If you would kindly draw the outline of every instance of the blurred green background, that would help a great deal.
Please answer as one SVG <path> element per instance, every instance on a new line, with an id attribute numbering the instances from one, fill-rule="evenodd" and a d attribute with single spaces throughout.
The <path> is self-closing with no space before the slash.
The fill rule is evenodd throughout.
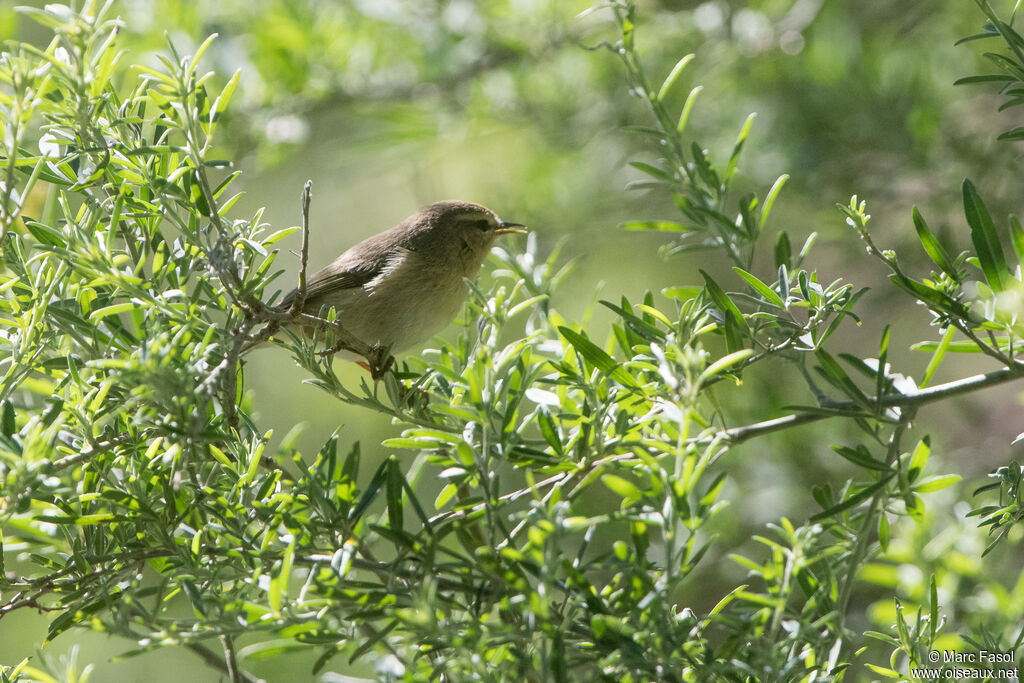
<path id="1" fill-rule="evenodd" d="M 219 134 L 223 156 L 244 172 L 236 218 L 265 207 L 264 220 L 279 228 L 299 223 L 299 191 L 307 178 L 314 180 L 310 266 L 317 268 L 362 238 L 389 227 L 425 203 L 453 197 L 486 204 L 506 219 L 529 224 L 545 252 L 564 239 L 563 258 L 578 261 L 553 306 L 571 321 L 590 317 L 591 337 L 604 338 L 610 315 L 594 301 L 699 283 L 698 263 L 728 287 L 739 288 L 725 262 L 712 252 L 661 260 L 658 235 L 621 232 L 621 220 L 673 218 L 670 197 L 625 186 L 640 176 L 626 162 L 657 159 L 657 150 L 626 126 L 648 124 L 644 103 L 631 96 L 615 54 L 598 46 L 616 36 L 608 15 L 582 0 L 119 0 L 112 10 L 123 19 L 124 64 L 152 64 L 167 35 L 182 52 L 190 52 L 211 32 L 220 36 L 203 59 L 221 83 L 241 68 L 239 90 Z M 983 20 L 974 4 L 962 0 L 827 2 L 820 0 L 642 2 L 638 44 L 652 78 L 660 80 L 684 53 L 698 55 L 677 86 L 678 107 L 692 85 L 705 85 L 690 123 L 693 136 L 723 162 L 746 115 L 758 114 L 740 169 L 741 184 L 762 194 L 780 173 L 792 174 L 768 227 L 786 230 L 797 246 L 813 231 L 820 236 L 808 262 L 824 284 L 838 278 L 872 288 L 858 308 L 870 323 L 845 323 L 838 337 L 853 350 L 876 346 L 883 324 L 894 323 L 890 360 L 897 370 L 920 378 L 929 355 L 906 350 L 916 340 L 936 338 L 925 311 L 893 288 L 833 207 L 856 193 L 868 201 L 879 246 L 898 248 L 907 271 L 925 276 L 929 265 L 914 240 L 909 208 L 916 203 L 947 244 L 969 244 L 959 198 L 960 181 L 970 175 L 996 216 L 1005 216 L 1018 192 L 1019 149 L 993 139 L 1010 125 L 991 88 L 951 86 L 957 77 L 989 71 L 974 44 L 954 46 L 956 39 L 977 32 Z M 827 448 L 845 438 L 827 423 L 746 444 L 729 456 L 731 508 L 719 519 L 721 542 L 694 581 L 694 609 L 742 579 L 743 570 L 723 557 L 765 523 L 784 516 L 801 521 L 814 511 L 810 487 L 825 481 L 840 485 L 849 468 Z M 297 446 L 310 455 L 339 427 L 345 444 L 359 439 L 369 459 L 389 454 L 377 444 L 395 431 L 384 418 L 334 403 L 309 385 L 284 351 L 267 347 L 248 358 L 244 382 L 259 422 L 279 439 L 299 422 L 307 426 Z M 932 433 L 935 456 L 971 481 L 1008 460 L 1019 427 L 1020 392 L 1011 386 L 923 411 L 918 428 Z M 93 680 L 214 681 L 219 678 L 184 651 L 170 650 L 119 663 L 108 660 L 133 644 L 70 631 L 49 649 L 57 654 L 80 642 L 82 661 L 98 664 Z M 778 416 L 784 406 L 813 401 L 805 386 L 781 384 L 774 369 L 746 374 L 744 388 L 722 388 L 718 395 L 730 425 Z M 17 663 L 45 636 L 46 617 L 18 612 L 0 622 L 0 662 Z M 0 37 L 44 44 L 47 35 L 4 0 L 0 4 Z M 290 656 L 251 668 L 272 680 L 308 680 L 310 657 Z M 990 368 L 980 359 L 953 359 L 937 382 Z M 928 552 L 978 554 L 975 537 L 965 534 Z M 298 259 L 283 254 L 281 290 L 292 288 Z M 772 280 L 770 252 L 759 255 L 762 279 Z M 352 365 L 348 377 L 357 382 L 362 371 Z M 365 665 L 353 673 L 373 675 Z"/>

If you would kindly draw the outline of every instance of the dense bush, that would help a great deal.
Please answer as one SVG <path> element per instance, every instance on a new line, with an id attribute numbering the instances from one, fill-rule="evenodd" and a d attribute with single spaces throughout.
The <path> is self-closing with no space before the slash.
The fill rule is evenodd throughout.
<path id="1" fill-rule="evenodd" d="M 1023 653 L 1019 596 L 953 624 L 943 622 L 942 583 L 965 578 L 998 586 L 998 578 L 938 564 L 881 628 L 865 635 L 850 627 L 858 592 L 892 559 L 922 566 L 920 543 L 938 527 L 925 502 L 960 476 L 932 472 L 930 439 L 912 424 L 920 406 L 1018 379 L 1024 230 L 1015 217 L 998 229 L 974 183 L 963 181 L 962 202 L 973 251 L 959 253 L 940 242 L 917 207 L 911 213 L 920 244 L 938 269 L 925 276 L 912 271 L 872 233 L 865 203 L 856 197 L 840 207 L 855 240 L 890 271 L 890 282 L 927 309 L 937 335 L 917 345 L 933 358 L 918 382 L 890 368 L 887 313 L 856 306 L 865 288 L 845 273 L 822 273 L 811 266 L 813 238 L 767 228 L 786 176 L 756 195 L 732 187 L 753 118 L 745 123 L 728 158 L 718 161 L 688 135 L 687 122 L 701 88 L 677 94 L 688 55 L 663 79 L 652 80 L 638 56 L 633 2 L 610 4 L 617 36 L 602 45 L 620 57 L 633 92 L 650 108 L 651 124 L 634 128 L 657 159 L 632 165 L 647 178 L 635 185 L 671 198 L 679 213 L 673 220 L 639 217 L 624 229 L 664 233 L 663 255 L 716 250 L 733 265 L 728 280 L 706 273 L 639 301 L 600 301 L 616 318 L 610 330 L 566 320 L 550 303 L 569 270 L 529 238 L 523 250 L 494 250 L 492 288 L 474 288 L 458 341 L 401 362 L 379 382 L 346 383 L 320 349 L 332 340 L 279 333 L 280 343 L 330 399 L 391 417 L 395 430 L 376 465 L 361 470 L 362 450 L 330 438 L 315 455 L 297 453 L 291 436 L 274 446 L 245 399 L 242 348 L 287 319 L 267 303 L 286 284 L 278 258 L 273 245 L 291 233 L 309 231 L 308 187 L 294 214 L 300 228 L 275 229 L 256 215 L 237 216 L 231 163 L 221 159 L 215 136 L 239 79 L 204 73 L 200 62 L 213 36 L 188 57 L 169 43 L 158 67 L 121 64 L 116 21 L 94 5 L 26 10 L 54 35 L 47 48 L 12 43 L 0 60 L 3 141 L 0 464 L 3 520 L 0 617 L 23 608 L 52 613 L 47 641 L 73 629 L 98 629 L 138 643 L 134 654 L 180 644 L 235 681 L 253 680 L 252 663 L 296 648 L 316 650 L 315 672 L 371 661 L 382 680 L 839 680 L 853 666 L 904 679 L 941 651 Z M 698 566 L 729 551 L 715 546 L 714 521 L 725 505 L 723 456 L 739 443 L 825 419 L 854 424 L 862 440 L 834 445 L 833 452 L 857 468 L 855 478 L 823 481 L 812 492 L 821 510 L 799 524 L 782 517 L 756 540 L 765 548 L 731 556 L 750 576 L 699 610 L 687 606 Z M 715 391 L 731 383 L 738 392 L 754 366 L 803 379 L 818 402 L 738 427 Z M 1024 39 L 981 0 L 988 23 L 978 38 L 1003 44 L 990 58 L 1000 72 L 963 81 L 1001 84 L 1009 107 L 1024 102 Z M 992 533 L 986 556 L 1022 517 L 1021 467 L 1013 461 L 999 470 L 973 515 Z M 987 373 L 931 386 L 939 364 L 957 352 L 986 354 L 998 367 Z M 885 326 L 877 346 L 854 354 L 834 348 L 836 332 L 864 317 Z M 3 680 L 58 680 L 20 653 L 3 672 Z M 875 640 L 893 654 L 888 661 L 863 646 Z M 1024 135 L 1017 127 L 999 136 L 1013 143 Z"/>

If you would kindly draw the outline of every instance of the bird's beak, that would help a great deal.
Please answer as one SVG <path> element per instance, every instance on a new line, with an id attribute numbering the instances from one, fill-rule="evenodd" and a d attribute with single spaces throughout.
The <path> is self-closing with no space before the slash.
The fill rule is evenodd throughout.
<path id="1" fill-rule="evenodd" d="M 522 234 L 527 232 L 526 227 L 522 224 L 511 222 L 506 222 L 502 221 L 494 231 L 496 235 L 513 234 Z"/>

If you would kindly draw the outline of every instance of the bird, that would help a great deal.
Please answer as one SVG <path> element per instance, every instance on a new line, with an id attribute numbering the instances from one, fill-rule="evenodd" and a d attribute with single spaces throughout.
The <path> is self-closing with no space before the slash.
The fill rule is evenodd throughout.
<path id="1" fill-rule="evenodd" d="M 336 310 L 338 324 L 368 346 L 384 350 L 385 356 L 415 348 L 446 327 L 457 314 L 469 293 L 466 281 L 477 274 L 498 236 L 527 232 L 523 224 L 503 220 L 492 210 L 471 202 L 448 200 L 426 205 L 393 227 L 363 240 L 308 277 L 302 311 L 323 318 L 332 307 Z M 298 295 L 298 287 L 284 296 L 279 310 L 289 310 Z M 341 357 L 357 360 L 360 356 L 345 348 L 336 349 Z"/>

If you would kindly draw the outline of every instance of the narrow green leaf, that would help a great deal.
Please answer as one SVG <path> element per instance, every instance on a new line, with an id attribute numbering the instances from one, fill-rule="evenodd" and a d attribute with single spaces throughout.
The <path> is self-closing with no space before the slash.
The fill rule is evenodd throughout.
<path id="1" fill-rule="evenodd" d="M 749 134 L 753 122 L 756 117 L 756 113 L 751 113 L 747 117 L 734 145 L 727 167 L 724 178 L 724 183 L 728 184 L 734 175 L 737 168 L 740 155 L 745 141 Z"/>
<path id="2" fill-rule="evenodd" d="M 244 475 L 241 481 L 242 486 L 247 486 L 253 482 L 258 472 L 266 442 L 270 437 L 270 432 L 267 433 L 266 440 L 256 446 L 251 455 Z"/>
<path id="3" fill-rule="evenodd" d="M 1011 59 L 1002 54 L 990 52 L 985 52 L 982 56 L 988 59 L 1006 72 L 1013 80 L 1020 81 L 1024 81 L 1024 68 Z"/>
<path id="4" fill-rule="evenodd" d="M 818 232 L 811 232 L 806 239 L 799 253 L 797 263 L 797 268 L 800 265 L 809 253 L 818 238 Z"/>
<path id="5" fill-rule="evenodd" d="M 717 172 L 709 161 L 705 152 L 697 142 L 691 143 L 691 151 L 695 165 L 699 174 L 708 188 L 715 192 L 719 192 L 723 185 L 722 181 Z M 732 224 L 726 219 L 726 223 Z"/>
<path id="6" fill-rule="evenodd" d="M 810 517 L 810 522 L 817 522 L 835 515 L 853 507 L 868 499 L 889 482 L 894 475 L 891 474 L 884 477 L 879 481 L 872 485 L 863 489 L 859 492 L 848 497 L 841 502 L 834 506 Z"/>
<path id="7" fill-rule="evenodd" d="M 631 161 L 629 165 L 655 178 L 671 183 L 676 182 L 672 175 L 664 170 L 647 163 L 636 161 Z"/>
<path id="8" fill-rule="evenodd" d="M 938 491 L 948 487 L 958 482 L 962 479 L 961 475 L 953 474 L 941 475 L 930 477 L 922 481 L 913 487 L 913 491 L 917 493 L 926 493 Z"/>
<path id="9" fill-rule="evenodd" d="M 211 119 L 215 118 L 216 116 L 225 111 L 229 104 L 240 78 L 241 73 L 241 69 L 236 70 L 214 102 L 211 113 Z"/>
<path id="10" fill-rule="evenodd" d="M 2 417 L 0 431 L 4 435 L 9 437 L 16 433 L 17 429 L 16 424 L 16 417 L 14 407 L 10 400 L 6 399 L 2 403 Z"/>
<path id="11" fill-rule="evenodd" d="M 1024 230 L 1019 219 L 1014 215 L 1009 215 L 1011 241 L 1017 260 L 1018 264 L 1023 271 L 1024 269 Z"/>
<path id="12" fill-rule="evenodd" d="M 387 461 L 388 465 L 386 493 L 389 527 L 395 531 L 402 531 L 404 526 L 404 520 L 402 502 L 403 477 L 397 458 L 392 456 Z"/>
<path id="13" fill-rule="evenodd" d="M 912 482 L 920 475 L 928 461 L 930 454 L 930 438 L 925 435 L 916 445 L 908 465 L 908 473 L 909 481 Z"/>
<path id="14" fill-rule="evenodd" d="M 839 455 L 857 465 L 864 468 L 876 471 L 891 472 L 891 468 L 884 463 L 872 457 L 864 446 L 860 445 L 856 448 L 851 448 L 840 445 L 834 445 L 830 448 Z"/>
<path id="15" fill-rule="evenodd" d="M 742 584 L 732 590 L 717 603 L 709 612 L 708 617 L 713 616 L 721 612 L 729 603 L 733 601 L 738 594 L 744 592 L 748 585 L 749 584 Z"/>
<path id="16" fill-rule="evenodd" d="M 677 131 L 680 133 L 684 132 L 693 107 L 697 98 L 703 89 L 703 86 L 696 86 L 690 92 L 683 106 L 677 126 Z"/>
<path id="17" fill-rule="evenodd" d="M 194 581 L 190 579 L 183 579 L 181 582 L 181 587 L 190 601 L 196 614 L 202 617 L 206 617 L 207 611 L 202 593 L 196 585 Z"/>
<path id="18" fill-rule="evenodd" d="M 124 302 L 93 310 L 89 317 L 90 322 L 96 322 L 107 316 L 114 315 L 134 310 L 138 306 L 132 302 Z"/>
<path id="19" fill-rule="evenodd" d="M 977 314 L 972 312 L 961 303 L 953 299 L 944 292 L 896 273 L 892 273 L 888 276 L 893 283 L 910 293 L 932 309 L 942 313 L 951 314 L 959 318 L 978 324 L 984 320 Z"/>
<path id="20" fill-rule="evenodd" d="M 936 579 L 933 573 L 930 578 L 929 601 L 929 642 L 933 642 L 939 627 L 939 605 Z"/>
<path id="21" fill-rule="evenodd" d="M 963 199 L 966 218 L 971 229 L 971 236 L 982 270 L 989 285 L 996 293 L 1005 291 L 1009 285 L 1010 278 L 1001 244 L 989 213 L 973 184 L 968 178 L 963 181 Z"/>
<path id="22" fill-rule="evenodd" d="M 663 289 L 661 293 L 667 298 L 675 299 L 681 302 L 689 301 L 700 295 L 704 288 L 696 286 L 684 286 L 682 287 L 671 287 Z"/>
<path id="23" fill-rule="evenodd" d="M 613 474 L 606 474 L 601 477 L 603 484 L 613 492 L 620 496 L 627 502 L 632 502 L 640 500 L 643 496 L 642 492 L 631 482 L 623 478 Z"/>
<path id="24" fill-rule="evenodd" d="M 657 101 L 663 101 L 670 90 L 684 69 L 696 57 L 692 53 L 684 56 L 678 61 L 664 81 L 657 95 Z"/>
<path id="25" fill-rule="evenodd" d="M 775 247 L 774 251 L 775 263 L 776 268 L 784 268 L 788 269 L 791 267 L 792 255 L 791 244 L 787 233 L 783 231 L 779 233 L 776 239 Z M 768 209 L 767 203 L 765 209 Z M 788 286 L 786 290 L 788 293 Z"/>
<path id="26" fill-rule="evenodd" d="M 1006 101 L 1000 105 L 997 111 L 1001 112 L 1009 109 L 1015 107 L 1019 106 L 1024 105 L 1024 96 L 1016 96 Z"/>
<path id="27" fill-rule="evenodd" d="M 565 337 L 577 352 L 588 362 L 600 371 L 607 373 L 612 371 L 617 365 L 615 360 L 583 335 L 563 326 L 559 328 L 559 332 Z"/>
<path id="28" fill-rule="evenodd" d="M 1016 79 L 1006 74 L 993 74 L 989 75 L 980 75 L 963 77 L 954 81 L 953 85 L 959 85 L 983 83 L 1014 81 Z"/>
<path id="29" fill-rule="evenodd" d="M 935 350 L 929 362 L 919 388 L 925 388 L 929 383 L 932 377 L 942 361 L 949 347 L 951 341 L 957 329 L 951 325 L 946 330 L 942 339 Z M 971 346 L 976 346 L 971 342 Z"/>
<path id="30" fill-rule="evenodd" d="M 749 328 L 739 309 L 725 293 L 705 271 L 699 270 L 705 281 L 705 288 L 715 304 L 722 312 L 724 331 L 727 348 L 730 353 L 738 351 L 743 348 L 744 341 L 749 335 Z"/>
<path id="31" fill-rule="evenodd" d="M 545 442 L 559 455 L 563 455 L 563 448 L 561 440 L 558 435 L 556 425 L 546 407 L 537 412 L 537 422 Z"/>
<path id="32" fill-rule="evenodd" d="M 874 407 L 863 392 L 853 381 L 832 356 L 821 347 L 815 351 L 820 365 L 826 376 L 836 388 L 843 392 L 860 407 L 869 412 L 874 412 Z"/>
<path id="33" fill-rule="evenodd" d="M 630 221 L 620 224 L 620 229 L 631 231 L 649 231 L 672 232 L 687 232 L 693 229 L 677 222 L 669 221 Z"/>
<path id="34" fill-rule="evenodd" d="M 875 673 L 889 679 L 900 679 L 901 677 L 900 673 L 890 668 L 882 667 L 872 664 L 866 662 L 865 666 Z"/>
<path id="35" fill-rule="evenodd" d="M 732 269 L 741 277 L 769 303 L 783 309 L 785 306 L 784 302 L 774 290 L 764 283 L 760 281 L 757 277 L 738 267 Z"/>
<path id="36" fill-rule="evenodd" d="M 886 325 L 884 329 L 880 345 L 879 355 L 877 361 L 876 374 L 875 378 L 876 382 L 875 395 L 878 402 L 876 408 L 880 413 L 882 410 L 882 402 L 887 386 L 886 370 L 887 358 L 887 353 L 890 336 L 890 326 Z"/>
<path id="37" fill-rule="evenodd" d="M 930 341 L 920 342 L 911 346 L 912 350 L 929 351 L 936 351 L 944 346 L 946 351 L 954 353 L 972 353 L 976 354 L 983 353 L 982 349 L 973 340 L 962 340 L 949 343 L 945 345 L 941 342 Z M 1011 339 L 1005 336 L 997 336 L 994 340 L 998 349 L 1007 353 L 1011 351 L 1016 354 L 1024 350 L 1024 340 L 1018 339 Z"/>
<path id="38" fill-rule="evenodd" d="M 919 240 L 930 258 L 946 273 L 955 280 L 959 280 L 959 276 L 953 263 L 948 254 L 930 229 L 916 206 L 912 210 L 913 221 Z"/>
<path id="39" fill-rule="evenodd" d="M 698 383 L 703 383 L 716 375 L 741 362 L 753 355 L 753 350 L 749 349 L 742 349 L 731 353 L 721 358 L 707 367 L 701 374 Z"/>
<path id="40" fill-rule="evenodd" d="M 789 179 L 790 175 L 784 174 L 778 177 L 773 185 L 770 189 L 765 198 L 758 227 L 759 232 L 763 230 L 776 199 L 784 186 Z M 776 266 L 780 265 L 777 261 Z"/>
<path id="41" fill-rule="evenodd" d="M 454 497 L 458 490 L 458 487 L 452 483 L 447 483 L 441 490 L 435 499 L 434 505 L 436 510 L 440 510 Z"/>
<path id="42" fill-rule="evenodd" d="M 268 594 L 268 603 L 274 613 L 279 614 L 284 598 L 287 593 L 287 584 L 291 574 L 291 569 L 294 557 L 296 540 L 294 536 L 283 554 L 282 559 L 282 565 L 279 574 L 271 579 Z"/>
<path id="43" fill-rule="evenodd" d="M 367 486 L 356 505 L 349 513 L 348 518 L 351 521 L 358 521 L 369 507 L 380 491 L 384 484 L 386 478 L 390 460 L 385 460 L 378 468 L 370 482 Z"/>
<path id="44" fill-rule="evenodd" d="M 613 379 L 626 386 L 633 388 L 637 387 L 635 379 L 610 356 L 583 335 L 565 326 L 560 326 L 559 331 L 579 354 L 590 364 Z"/>
<path id="45" fill-rule="evenodd" d="M 1024 126 L 1019 126 L 998 135 L 996 139 L 1000 141 L 1013 141 L 1024 140 Z"/>
<path id="46" fill-rule="evenodd" d="M 755 213 L 757 209 L 758 201 L 755 193 L 748 193 L 741 198 L 738 203 L 740 214 L 740 222 L 748 239 L 752 240 L 756 239 L 758 232 L 758 224 L 755 218 Z"/>
<path id="47" fill-rule="evenodd" d="M 59 231 L 52 227 L 30 219 L 24 219 L 23 223 L 28 231 L 40 243 L 64 249 L 67 245 L 63 236 Z"/>
<path id="48" fill-rule="evenodd" d="M 232 462 L 222 450 L 213 444 L 208 444 L 208 449 L 212 457 L 222 464 L 226 468 L 232 471 L 236 471 L 236 463 Z"/>
<path id="49" fill-rule="evenodd" d="M 218 33 L 213 33 L 206 38 L 196 51 L 192 58 L 189 61 L 189 66 L 187 71 L 189 74 L 194 73 L 195 69 L 205 52 L 218 36 Z"/>
<path id="50" fill-rule="evenodd" d="M 85 515 L 79 516 L 74 518 L 73 523 L 78 526 L 90 526 L 105 523 L 116 519 L 115 515 L 108 513 L 99 513 L 97 514 Z"/>
<path id="51" fill-rule="evenodd" d="M 955 47 L 965 43 L 977 40 L 993 38 L 998 37 L 998 33 L 994 31 L 990 31 L 986 30 L 985 32 L 968 36 L 957 40 L 954 44 Z"/>

